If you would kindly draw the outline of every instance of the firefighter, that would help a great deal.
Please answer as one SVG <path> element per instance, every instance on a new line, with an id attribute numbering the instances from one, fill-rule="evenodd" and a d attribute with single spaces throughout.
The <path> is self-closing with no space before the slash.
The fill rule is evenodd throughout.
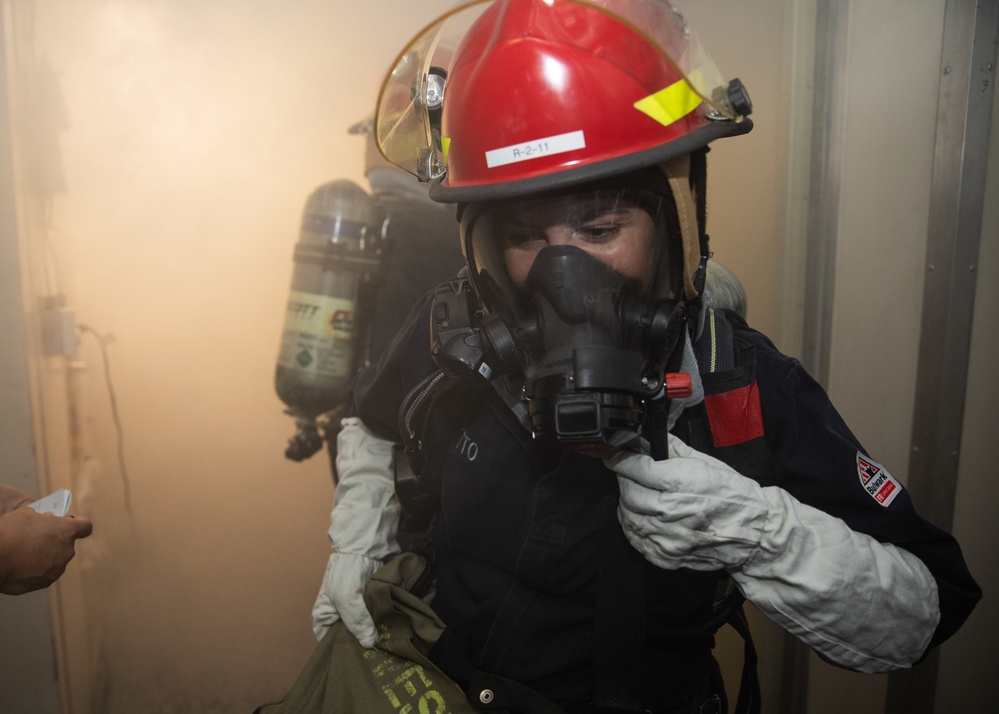
<path id="1" fill-rule="evenodd" d="M 360 597 L 366 580 L 406 542 L 422 548 L 437 572 L 434 609 L 447 628 L 429 657 L 476 701 L 503 709 L 481 682 L 517 682 L 571 714 L 604 711 L 695 712 L 724 710 L 726 698 L 711 651 L 714 631 L 724 622 L 742 623 L 736 603 L 741 596 L 828 661 L 864 673 L 911 667 L 960 627 L 981 595 L 953 538 L 920 517 L 903 485 L 859 443 L 820 387 L 795 359 L 781 354 L 766 337 L 702 298 L 709 255 L 705 218 L 708 144 L 750 131 L 750 99 L 739 81 L 725 82 L 677 10 L 659 0 L 497 0 L 465 8 L 478 18 L 450 15 L 415 38 L 402 56 L 413 71 L 396 71 L 385 84 L 375 132 L 384 155 L 429 182 L 433 200 L 456 204 L 467 271 L 416 307 L 379 364 L 361 372 L 355 393 L 356 416 L 345 420 L 337 460 L 340 478 L 329 532 L 334 546 L 313 620 L 318 635 L 339 619 L 368 648 L 378 632 Z M 421 499 L 395 485 L 393 448 L 405 444 Z M 422 511 L 425 543 L 399 527 L 401 512 Z M 396 138 L 413 131 L 427 138 L 423 152 L 394 152 Z M 752 690 L 740 696 L 739 710 L 759 710 Z M 463 34 L 452 46 L 446 33 L 455 27 Z M 454 49 L 445 65 L 434 54 Z M 534 711 L 513 701 L 507 711 Z"/>
<path id="2" fill-rule="evenodd" d="M 427 187 L 414 180 L 412 176 L 386 160 L 378 150 L 374 140 L 373 116 L 354 124 L 349 130 L 350 134 L 363 135 L 365 142 L 365 176 L 370 186 L 372 197 L 384 216 L 381 266 L 379 275 L 372 284 L 369 298 L 371 306 L 367 321 L 366 355 L 362 363 L 376 363 L 415 302 L 436 285 L 453 276 L 461 269 L 463 262 L 458 243 L 458 229 L 453 206 L 431 201 L 427 194 Z"/>

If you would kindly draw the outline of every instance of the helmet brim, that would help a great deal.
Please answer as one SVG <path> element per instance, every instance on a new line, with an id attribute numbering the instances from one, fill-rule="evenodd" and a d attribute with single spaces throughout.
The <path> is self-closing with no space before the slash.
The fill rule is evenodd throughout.
<path id="1" fill-rule="evenodd" d="M 466 203 L 507 199 L 566 188 L 660 164 L 682 155 L 691 153 L 721 138 L 745 134 L 753 129 L 753 121 L 747 117 L 737 122 L 726 119 L 712 122 L 682 137 L 659 146 L 639 152 L 550 174 L 518 180 L 456 187 L 448 186 L 446 174 L 442 179 L 431 182 L 428 194 L 432 200 L 442 203 Z"/>

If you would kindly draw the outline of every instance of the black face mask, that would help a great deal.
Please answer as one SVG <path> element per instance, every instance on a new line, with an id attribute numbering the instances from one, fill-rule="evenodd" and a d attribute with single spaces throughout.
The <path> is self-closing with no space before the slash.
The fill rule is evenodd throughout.
<path id="1" fill-rule="evenodd" d="M 524 297 L 514 328 L 524 336 L 520 367 L 523 374 L 533 427 L 538 435 L 552 435 L 567 445 L 608 442 L 611 431 L 635 431 L 641 422 L 643 400 L 653 396 L 659 385 L 645 373 L 648 367 L 643 345 L 652 317 L 644 306 L 639 286 L 574 246 L 548 246 L 539 251 L 523 287 Z"/>
<path id="2" fill-rule="evenodd" d="M 682 311 L 659 288 L 665 260 L 665 238 L 657 234 L 645 242 L 649 255 L 638 262 L 646 278 L 626 277 L 577 245 L 546 245 L 535 253 L 526 276 L 515 286 L 503 255 L 505 215 L 496 211 L 491 215 L 466 217 L 466 255 L 477 270 L 468 282 L 459 281 L 438 292 L 433 319 L 434 358 L 445 372 L 474 383 L 505 373 L 511 382 L 523 384 L 533 430 L 538 437 L 553 437 L 568 448 L 600 450 L 640 432 L 648 403 L 662 392 L 665 366 L 682 332 Z M 596 226 L 596 234 L 604 237 L 605 213 L 614 216 L 618 207 L 639 207 L 654 220 L 661 217 L 655 209 L 648 209 L 648 193 L 635 200 L 636 192 L 620 193 L 620 203 L 609 202 L 606 193 L 597 195 L 600 210 L 571 212 L 581 233 Z M 515 221 L 517 239 L 522 239 L 519 223 Z M 474 241 L 468 234 L 481 231 Z"/>

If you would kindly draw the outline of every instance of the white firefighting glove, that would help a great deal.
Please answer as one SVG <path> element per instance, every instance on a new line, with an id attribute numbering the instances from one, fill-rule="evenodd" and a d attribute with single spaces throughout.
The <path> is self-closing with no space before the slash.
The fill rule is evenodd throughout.
<path id="1" fill-rule="evenodd" d="M 371 576 L 388 559 L 400 553 L 396 538 L 399 516 L 399 506 L 395 493 L 392 455 L 393 443 L 372 435 L 357 418 L 348 418 L 341 421 L 342 429 L 338 435 L 336 463 L 338 478 L 328 535 L 333 547 L 312 613 L 313 629 L 318 639 L 338 620 L 342 620 L 345 626 L 365 648 L 373 647 L 376 639 L 376 628 L 363 600 L 364 587 Z"/>
<path id="2" fill-rule="evenodd" d="M 779 487 L 762 487 L 717 459 L 694 450 L 670 434 L 668 460 L 656 461 L 647 456 L 622 452 L 604 461 L 618 474 L 620 490 L 619 519 L 630 543 L 650 562 L 665 569 L 728 570 L 744 596 L 762 612 L 835 664 L 863 672 L 882 672 L 909 666 L 923 654 L 940 618 L 935 580 L 917 556 L 851 530 L 844 521 L 801 503 Z"/>

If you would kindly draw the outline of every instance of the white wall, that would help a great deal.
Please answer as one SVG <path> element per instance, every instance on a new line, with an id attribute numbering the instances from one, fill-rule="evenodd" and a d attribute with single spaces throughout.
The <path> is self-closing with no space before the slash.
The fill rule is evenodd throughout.
<path id="1" fill-rule="evenodd" d="M 999 683 L 993 675 L 995 662 L 999 652 L 996 635 L 999 631 L 999 607 L 994 596 L 999 590 L 999 571 L 994 554 L 999 537 L 999 520 L 995 516 L 995 504 L 999 503 L 999 479 L 996 474 L 999 461 L 999 442 L 996 438 L 996 426 L 999 422 L 999 375 L 995 367 L 999 346 L 999 221 L 999 108 L 993 101 L 991 143 L 988 152 L 988 174 L 979 259 L 977 267 L 975 306 L 965 414 L 954 518 L 954 533 L 963 545 L 969 567 L 985 593 L 984 598 L 965 626 L 942 651 L 937 697 L 937 711 L 985 711 L 988 703 L 999 701 Z"/>
<path id="2" fill-rule="evenodd" d="M 21 274 L 21 255 L 17 214 L 18 195 L 12 131 L 14 123 L 5 79 L 8 67 L 8 53 L 0 53 L 0 406 L 0 482 L 33 495 L 39 495 L 39 466 L 37 458 L 28 348 L 31 338 L 25 302 L 25 291 Z M 0 595 L 0 710 L 28 710 L 42 714 L 56 714 L 60 706 L 57 673 L 51 665 L 54 657 L 52 611 L 48 592 L 37 592 L 14 598 Z M 8 25 L 4 16 L 0 14 L 0 48 L 4 47 Z M 20 686 L 27 680 L 32 686 Z"/>
<path id="3" fill-rule="evenodd" d="M 785 0 L 767 0 L 751 3 L 710 2 L 694 0 L 680 0 L 677 4 L 724 75 L 742 79 L 754 102 L 754 130 L 746 136 L 714 143 L 708 158 L 708 229 L 715 258 L 735 270 L 746 287 L 749 300 L 749 315 L 753 325 L 784 346 L 781 305 L 784 250 L 784 197 L 787 190 L 788 150 L 787 134 L 790 123 L 787 107 L 791 67 L 790 44 L 795 27 Z M 770 41 L 763 45 L 755 38 L 765 38 Z"/>

